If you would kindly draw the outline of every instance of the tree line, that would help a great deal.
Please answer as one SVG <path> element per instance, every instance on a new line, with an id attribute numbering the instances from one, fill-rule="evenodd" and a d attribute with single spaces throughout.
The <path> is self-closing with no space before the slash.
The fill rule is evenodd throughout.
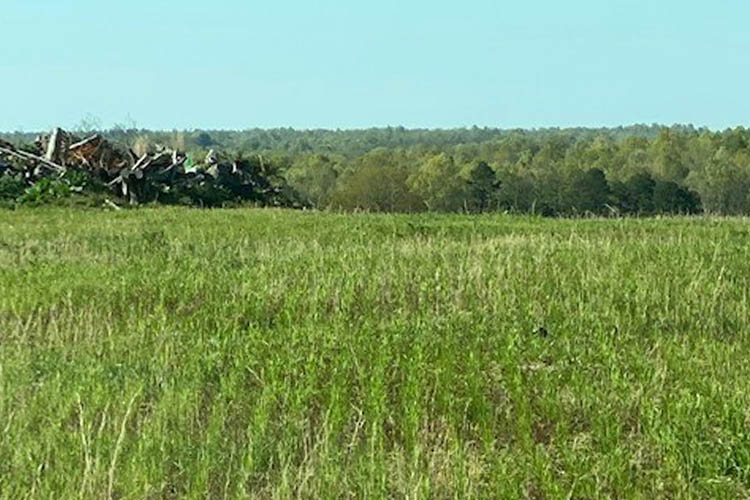
<path id="1" fill-rule="evenodd" d="M 374 211 L 405 211 L 477 212 L 502 211 L 558 216 L 592 214 L 603 215 L 706 214 L 750 214 L 750 131 L 740 128 L 719 132 L 682 127 L 645 127 L 626 133 L 622 129 L 593 131 L 584 129 L 531 131 L 512 131 L 487 140 L 430 146 L 422 144 L 410 147 L 376 147 L 361 154 L 299 153 L 279 156 L 288 182 L 310 205 L 320 208 L 360 209 Z"/>
<path id="2" fill-rule="evenodd" d="M 274 173 L 283 177 L 301 204 L 314 208 L 392 212 L 440 211 L 474 213 L 496 211 L 562 216 L 590 214 L 605 215 L 644 215 L 677 213 L 750 214 L 750 131 L 740 127 L 719 132 L 684 126 L 637 125 L 607 129 L 569 129 L 507 130 L 479 128 L 444 130 L 409 130 L 398 127 L 347 131 L 274 129 L 270 130 L 158 132 L 118 128 L 105 132 L 112 138 L 136 146 L 140 143 L 160 143 L 187 150 L 195 159 L 215 148 L 262 156 Z M 20 140 L 23 135 L 3 134 L 5 138 Z"/>

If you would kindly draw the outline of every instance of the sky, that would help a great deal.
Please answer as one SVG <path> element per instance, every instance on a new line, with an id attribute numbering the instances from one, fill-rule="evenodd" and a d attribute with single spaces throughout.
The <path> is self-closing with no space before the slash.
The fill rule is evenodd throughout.
<path id="1" fill-rule="evenodd" d="M 413 128 L 447 128 L 468 126 L 518 128 L 690 123 L 715 129 L 744 125 L 750 120 L 750 28 L 750 3 L 745 0 L 580 0 L 556 1 L 326 0 L 180 0 L 3 0 L 0 12 L 0 130 L 37 131 L 55 126 L 74 127 L 92 118 L 103 126 L 126 125 L 155 129 L 241 129 L 257 127 L 350 128 L 398 125 Z"/>

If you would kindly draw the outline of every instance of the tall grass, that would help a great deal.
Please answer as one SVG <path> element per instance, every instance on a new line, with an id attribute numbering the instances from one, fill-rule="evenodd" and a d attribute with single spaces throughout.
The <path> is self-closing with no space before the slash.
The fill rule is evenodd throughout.
<path id="1" fill-rule="evenodd" d="M 1 498 L 386 498 L 737 498 L 750 496 L 750 377 L 749 346 L 750 231 L 747 219 L 555 220 L 500 216 L 440 216 L 342 215 L 266 210 L 207 211 L 164 208 L 113 213 L 37 209 L 0 213 L 0 493 Z"/>

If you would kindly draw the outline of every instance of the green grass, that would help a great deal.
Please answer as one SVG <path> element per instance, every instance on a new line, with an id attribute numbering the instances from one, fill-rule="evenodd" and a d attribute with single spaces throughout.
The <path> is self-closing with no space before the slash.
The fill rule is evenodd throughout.
<path id="1" fill-rule="evenodd" d="M 269 210 L 206 211 L 168 208 L 111 213 L 43 208 L 0 213 L 0 498 L 535 498 L 740 498 L 750 496 L 750 219 L 555 220 L 501 216 L 434 216 L 341 215 Z"/>

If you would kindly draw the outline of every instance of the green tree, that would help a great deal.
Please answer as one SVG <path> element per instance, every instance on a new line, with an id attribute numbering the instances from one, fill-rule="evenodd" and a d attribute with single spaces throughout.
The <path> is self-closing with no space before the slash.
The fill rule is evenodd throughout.
<path id="1" fill-rule="evenodd" d="M 336 185 L 338 176 L 337 165 L 326 155 L 310 155 L 298 158 L 286 172 L 285 176 L 291 187 L 300 194 L 303 199 L 314 207 L 319 208 L 324 208 L 330 200 L 330 196 Z"/>
<path id="2" fill-rule="evenodd" d="M 655 183 L 653 191 L 653 202 L 654 210 L 658 213 L 687 214 L 699 213 L 701 207 L 700 203 L 700 199 L 697 194 L 686 189 L 671 181 L 666 181 L 660 180 Z"/>
<path id="3" fill-rule="evenodd" d="M 644 171 L 631 176 L 625 183 L 625 194 L 624 198 L 620 199 L 620 205 L 627 213 L 649 215 L 654 211 L 654 191 L 656 183 L 650 173 Z"/>
<path id="4" fill-rule="evenodd" d="M 206 132 L 201 132 L 192 140 L 196 145 L 201 148 L 208 148 L 216 144 L 213 138 Z"/>
<path id="5" fill-rule="evenodd" d="M 498 172 L 499 185 L 496 193 L 497 199 L 497 209 L 515 212 L 532 212 L 535 208 L 535 186 L 533 180 L 526 174 L 515 171 L 508 170 Z"/>
<path id="6" fill-rule="evenodd" d="M 453 158 L 445 153 L 427 157 L 418 170 L 408 178 L 408 184 L 411 190 L 421 198 L 426 208 L 431 211 L 461 211 L 467 185 L 465 180 L 458 175 L 459 171 L 454 162 Z"/>
<path id="7" fill-rule="evenodd" d="M 665 129 L 659 135 L 652 145 L 653 157 L 653 170 L 657 177 L 666 180 L 677 182 L 682 182 L 688 174 L 690 169 L 685 157 L 683 155 L 686 149 L 686 136 L 669 129 Z"/>
<path id="8" fill-rule="evenodd" d="M 495 172 L 485 161 L 476 161 L 464 168 L 462 174 L 467 184 L 467 194 L 465 200 L 466 209 L 471 212 L 484 212 L 491 208 L 493 199 L 499 186 Z"/>
<path id="9" fill-rule="evenodd" d="M 604 213 L 610 194 L 610 189 L 604 173 L 601 169 L 596 168 L 574 173 L 569 186 L 569 197 L 572 208 L 578 212 L 590 212 L 596 214 Z"/>
<path id="10" fill-rule="evenodd" d="M 750 162 L 744 165 L 725 150 L 719 149 L 711 161 L 693 170 L 687 178 L 687 184 L 699 194 L 703 208 L 707 213 L 733 215 L 738 214 L 745 214 L 750 212 Z"/>
<path id="11" fill-rule="evenodd" d="M 354 210 L 358 209 L 377 212 L 411 212 L 423 210 L 423 201 L 409 189 L 407 184 L 408 172 L 404 167 L 388 165 L 379 166 L 373 165 L 366 165 L 343 175 L 332 196 L 330 203 L 331 207 L 349 210 Z"/>

